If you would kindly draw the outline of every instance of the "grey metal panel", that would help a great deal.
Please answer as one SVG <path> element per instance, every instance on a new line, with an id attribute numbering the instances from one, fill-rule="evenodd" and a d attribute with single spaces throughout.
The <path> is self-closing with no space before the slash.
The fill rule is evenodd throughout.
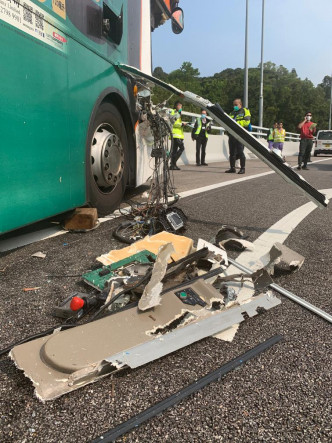
<path id="1" fill-rule="evenodd" d="M 150 342 L 139 345 L 125 351 L 106 358 L 105 360 L 111 363 L 115 363 L 135 368 L 162 357 L 209 336 L 219 333 L 231 327 L 232 325 L 240 323 L 244 320 L 242 313 L 246 312 L 251 317 L 257 314 L 256 309 L 260 307 L 268 310 L 280 304 L 282 302 L 277 298 L 268 294 L 263 294 L 256 297 L 251 301 L 247 303 L 221 312 L 202 320 L 197 320 L 193 323 L 161 336 Z"/>

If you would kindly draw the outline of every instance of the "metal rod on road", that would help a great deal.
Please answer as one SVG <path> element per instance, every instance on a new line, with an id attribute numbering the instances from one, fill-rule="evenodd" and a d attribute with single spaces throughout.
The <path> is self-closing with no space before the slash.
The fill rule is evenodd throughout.
<path id="1" fill-rule="evenodd" d="M 249 4 L 249 0 L 246 0 L 246 14 L 245 35 L 245 49 L 244 74 L 244 107 L 247 108 L 248 106 L 248 22 Z"/>
<path id="2" fill-rule="evenodd" d="M 200 378 L 171 396 L 150 407 L 137 415 L 109 430 L 102 435 L 93 440 L 91 443 L 108 443 L 116 441 L 118 438 L 136 428 L 148 420 L 160 414 L 167 409 L 177 404 L 191 395 L 197 392 L 213 382 L 219 381 L 224 375 L 248 362 L 252 358 L 260 354 L 268 349 L 282 340 L 282 335 L 276 335 L 265 341 L 243 354 L 239 356 L 215 370 Z"/>
<path id="3" fill-rule="evenodd" d="M 264 33 L 265 11 L 265 0 L 262 0 L 262 20 L 261 41 L 261 56 L 260 77 L 260 87 L 259 108 L 259 125 L 257 126 L 263 127 L 263 99 L 264 101 L 263 95 L 264 73 Z"/>
<path id="4" fill-rule="evenodd" d="M 270 288 L 271 288 L 307 309 L 331 323 L 332 323 L 332 315 L 331 315 L 320 309 L 289 291 L 285 289 L 274 283 L 270 284 Z M 252 270 L 244 266 L 232 259 L 228 258 L 229 263 L 230 263 L 239 269 L 243 272 L 248 273 L 252 273 Z"/>

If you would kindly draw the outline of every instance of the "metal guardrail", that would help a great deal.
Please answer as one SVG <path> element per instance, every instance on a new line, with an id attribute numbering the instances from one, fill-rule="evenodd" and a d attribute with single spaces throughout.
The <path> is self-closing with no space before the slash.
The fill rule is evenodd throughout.
<path id="1" fill-rule="evenodd" d="M 252 124 L 253 132 L 252 131 L 251 134 L 257 136 L 257 138 L 262 138 L 266 139 L 270 128 L 256 126 Z M 300 141 L 299 134 L 288 132 L 286 130 L 286 136 L 285 141 L 289 141 L 296 142 Z M 194 123 L 196 118 L 200 117 L 200 115 L 198 114 L 182 111 L 182 115 L 184 116 L 191 117 L 192 121 L 192 123 Z M 220 126 L 214 126 L 216 125 L 210 127 L 212 128 L 212 129 L 220 132 L 220 135 L 224 135 L 225 129 Z M 209 118 L 208 116 L 208 120 L 212 120 Z"/>

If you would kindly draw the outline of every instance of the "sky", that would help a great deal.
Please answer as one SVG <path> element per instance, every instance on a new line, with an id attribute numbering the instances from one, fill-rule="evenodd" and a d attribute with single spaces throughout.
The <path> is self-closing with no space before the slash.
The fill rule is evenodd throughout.
<path id="1" fill-rule="evenodd" d="M 190 61 L 194 67 L 199 69 L 201 76 L 208 76 L 228 68 L 244 67 L 245 23 L 246 0 L 180 0 L 180 4 L 185 14 L 185 29 L 181 35 L 172 34 L 170 21 L 155 30 L 152 35 L 153 59 L 153 68 L 161 66 L 166 73 L 180 67 L 183 61 Z M 325 75 L 331 75 L 332 67 L 332 0 L 265 0 L 265 28 L 264 61 L 270 61 L 290 69 L 295 68 L 300 79 L 308 78 L 316 85 L 322 81 Z M 260 62 L 261 52 L 261 34 L 262 0 L 249 0 L 249 42 L 248 59 L 249 67 L 257 67 Z"/>

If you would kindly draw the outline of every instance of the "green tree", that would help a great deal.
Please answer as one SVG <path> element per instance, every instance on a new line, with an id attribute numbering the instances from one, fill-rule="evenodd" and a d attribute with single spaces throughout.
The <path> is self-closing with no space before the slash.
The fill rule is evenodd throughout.
<path id="1" fill-rule="evenodd" d="M 315 87 L 311 81 L 307 79 L 301 80 L 293 67 L 290 71 L 285 67 L 269 61 L 264 64 L 264 126 L 268 127 L 278 120 L 282 120 L 287 131 L 296 133 L 298 124 L 308 110 L 312 112 L 314 121 L 318 123 L 319 128 L 326 128 L 328 123 L 330 92 L 332 78 L 326 75 L 321 84 Z M 243 94 L 244 76 L 244 70 L 239 68 L 235 69 L 227 69 L 208 77 L 200 77 L 199 70 L 189 62 L 183 62 L 180 68 L 166 74 L 161 67 L 155 68 L 154 75 L 162 80 L 172 84 L 180 89 L 190 91 L 208 99 L 212 102 L 218 102 L 228 113 L 232 108 L 233 98 L 242 98 Z M 252 116 L 252 125 L 258 125 L 260 78 L 260 66 L 249 69 L 249 106 Z M 156 104 L 163 101 L 170 95 L 159 88 L 155 88 L 153 100 Z M 190 104 L 185 104 L 185 110 L 194 112 L 200 111 Z M 173 98 L 169 106 L 173 106 Z"/>

